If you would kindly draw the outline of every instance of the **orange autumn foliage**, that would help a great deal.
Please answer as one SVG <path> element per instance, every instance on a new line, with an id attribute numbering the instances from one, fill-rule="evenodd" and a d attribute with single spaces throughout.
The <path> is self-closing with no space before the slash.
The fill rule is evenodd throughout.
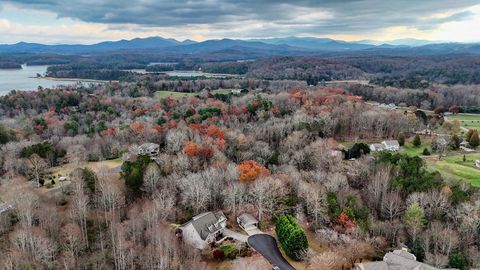
<path id="1" fill-rule="evenodd" d="M 225 138 L 225 132 L 220 129 L 215 125 L 212 125 L 208 127 L 207 131 L 207 135 L 209 136 L 218 138 L 223 139 Z"/>
<path id="2" fill-rule="evenodd" d="M 183 150 L 186 155 L 193 157 L 198 156 L 198 153 L 199 155 L 201 149 L 199 145 L 193 142 L 190 141 L 186 143 Z"/>
<path id="3" fill-rule="evenodd" d="M 253 160 L 249 160 L 243 162 L 237 167 L 240 174 L 239 180 L 243 182 L 251 182 L 257 179 L 258 177 L 263 176 L 269 176 L 270 174 L 269 170 L 257 162 Z"/>
<path id="4" fill-rule="evenodd" d="M 344 212 L 342 212 L 339 216 L 337 222 L 341 225 L 346 229 L 349 230 L 355 228 L 356 225 L 354 221 L 350 220 L 350 219 L 346 213 Z"/>

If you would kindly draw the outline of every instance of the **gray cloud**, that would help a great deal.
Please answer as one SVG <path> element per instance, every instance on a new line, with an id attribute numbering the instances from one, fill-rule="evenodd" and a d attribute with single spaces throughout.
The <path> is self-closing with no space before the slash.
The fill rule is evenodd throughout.
<path id="1" fill-rule="evenodd" d="M 187 26 L 198 27 L 207 25 L 218 32 L 229 32 L 237 36 L 263 36 L 309 34 L 314 35 L 337 34 L 350 34 L 367 33 L 388 27 L 397 26 L 414 26 L 421 30 L 430 29 L 442 23 L 463 20 L 473 14 L 461 10 L 479 3 L 478 0 L 405 0 L 401 1 L 373 0 L 343 0 L 338 1 L 328 0 L 324 1 L 306 0 L 293 1 L 283 0 L 205 0 L 201 1 L 189 0 L 102 0 L 70 0 L 67 5 L 64 0 L 7 0 L 6 2 L 19 6 L 47 10 L 54 12 L 60 17 L 72 18 L 87 22 L 104 23 L 112 25 L 133 24 L 141 28 L 156 27 L 183 27 Z M 431 15 L 452 10 L 458 10 L 454 15 L 440 18 L 431 17 Z M 251 30 L 244 30 L 251 25 Z"/>

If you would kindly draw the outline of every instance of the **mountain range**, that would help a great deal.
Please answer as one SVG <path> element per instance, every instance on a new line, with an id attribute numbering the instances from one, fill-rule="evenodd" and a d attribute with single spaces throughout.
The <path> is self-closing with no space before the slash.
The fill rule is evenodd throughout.
<path id="1" fill-rule="evenodd" d="M 208 53 L 226 51 L 242 51 L 248 54 L 261 55 L 298 55 L 351 53 L 372 54 L 388 54 L 397 55 L 412 54 L 416 55 L 429 54 L 461 53 L 468 54 L 480 54 L 480 43 L 451 43 L 412 39 L 403 39 L 384 42 L 368 40 L 353 42 L 324 38 L 302 37 L 291 37 L 243 40 L 235 39 L 221 39 L 198 42 L 190 40 L 181 41 L 159 37 L 150 37 L 148 38 L 137 38 L 130 40 L 108 41 L 90 45 L 70 44 L 47 45 L 43 44 L 21 42 L 14 44 L 6 44 L 0 45 L 0 53 L 45 53 L 68 54 L 87 54 L 120 51 L 143 51 L 147 50 L 185 54 Z"/>

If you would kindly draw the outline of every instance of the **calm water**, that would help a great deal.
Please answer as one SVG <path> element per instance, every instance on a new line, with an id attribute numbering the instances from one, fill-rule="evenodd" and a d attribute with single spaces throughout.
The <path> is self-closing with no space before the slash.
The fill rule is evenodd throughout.
<path id="1" fill-rule="evenodd" d="M 21 69 L 0 69 L 0 96 L 5 95 L 12 90 L 37 90 L 39 85 L 45 88 L 51 88 L 58 85 L 68 85 L 75 84 L 75 81 L 56 81 L 36 78 L 37 73 L 38 74 L 44 75 L 46 71 L 48 66 L 29 66 L 23 65 Z"/>
<path id="2" fill-rule="evenodd" d="M 200 71 L 186 70 L 178 70 L 174 71 L 170 71 L 158 72 L 161 73 L 166 74 L 172 77 L 190 77 L 192 78 L 197 77 L 218 78 L 235 77 L 239 77 L 239 75 L 220 74 L 212 73 L 208 73 Z M 148 72 L 144 69 L 128 69 L 124 71 L 127 71 L 134 72 L 142 74 L 151 73 L 157 73 L 155 72 Z"/>

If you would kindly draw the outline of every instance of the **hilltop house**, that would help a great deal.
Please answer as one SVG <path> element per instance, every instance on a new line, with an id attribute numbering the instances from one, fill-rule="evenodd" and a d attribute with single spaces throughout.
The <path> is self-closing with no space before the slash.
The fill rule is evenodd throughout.
<path id="1" fill-rule="evenodd" d="M 147 155 L 158 164 L 161 166 L 162 162 L 158 156 L 159 156 L 160 152 L 160 145 L 153 143 L 145 143 L 139 146 L 135 145 L 133 145 L 130 147 L 128 152 L 124 153 L 122 157 L 124 161 L 130 161 L 135 160 L 137 156 L 143 155 Z"/>
<path id="2" fill-rule="evenodd" d="M 401 249 L 399 250 L 394 250 L 393 252 L 389 252 L 384 256 L 383 261 L 372 262 L 358 263 L 355 264 L 354 270 L 395 270 L 399 269 L 406 270 L 441 270 L 438 268 L 416 261 L 416 257 L 405 249 Z"/>
<path id="3" fill-rule="evenodd" d="M 139 146 L 134 150 L 136 155 L 148 155 L 151 157 L 155 157 L 159 155 L 160 151 L 160 147 L 158 144 L 152 143 L 145 143 Z"/>
<path id="4" fill-rule="evenodd" d="M 194 217 L 188 222 L 184 224 L 180 227 L 184 241 L 189 244 L 198 249 L 202 249 L 206 248 L 209 244 L 214 243 L 219 243 L 224 240 L 223 233 L 226 227 L 226 218 L 222 211 L 216 212 L 208 212 L 200 214 Z"/>
<path id="5" fill-rule="evenodd" d="M 387 151 L 396 152 L 400 150 L 400 146 L 397 140 L 385 140 L 380 143 L 372 144 L 370 145 L 370 149 L 372 152 Z"/>

